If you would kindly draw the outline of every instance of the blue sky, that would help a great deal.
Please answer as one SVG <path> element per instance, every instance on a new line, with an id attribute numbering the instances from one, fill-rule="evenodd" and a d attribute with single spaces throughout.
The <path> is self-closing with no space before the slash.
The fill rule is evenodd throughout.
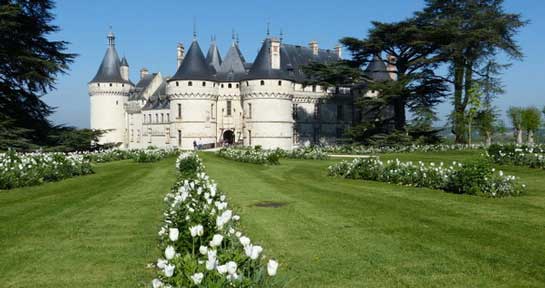
<path id="1" fill-rule="evenodd" d="M 253 61 L 266 32 L 266 23 L 270 21 L 271 33 L 276 34 L 283 29 L 285 42 L 306 45 L 312 40 L 317 40 L 321 48 L 331 48 L 344 36 L 364 37 L 372 21 L 396 21 L 411 16 L 413 12 L 423 7 L 423 0 L 390 0 L 384 1 L 354 0 L 324 1 L 290 0 L 183 1 L 179 0 L 149 1 L 105 0 L 84 1 L 62 0 L 57 2 L 55 24 L 60 25 L 61 31 L 51 36 L 52 39 L 70 41 L 69 51 L 79 54 L 67 75 L 60 75 L 56 89 L 43 98 L 47 103 L 58 108 L 51 118 L 55 122 L 83 128 L 89 126 L 89 100 L 86 85 L 95 74 L 104 54 L 107 44 L 106 35 L 111 24 L 117 37 L 116 46 L 120 56 L 126 56 L 130 65 L 130 76 L 133 81 L 138 80 L 138 72 L 143 66 L 154 72 L 160 72 L 164 75 L 174 75 L 176 66 L 176 44 L 183 41 L 187 48 L 192 38 L 193 22 L 195 17 L 199 42 L 205 53 L 212 35 L 216 35 L 218 44 L 223 56 L 229 46 L 232 28 L 239 34 L 241 49 L 247 61 Z M 496 100 L 497 106 L 504 111 L 511 105 L 545 105 L 545 18 L 545 3 L 541 0 L 506 0 L 505 9 L 510 12 L 522 13 L 525 19 L 532 21 L 517 37 L 526 56 L 522 62 L 514 62 L 512 67 L 503 75 L 506 93 Z M 441 119 L 450 111 L 451 106 L 448 100 L 438 108 Z"/>

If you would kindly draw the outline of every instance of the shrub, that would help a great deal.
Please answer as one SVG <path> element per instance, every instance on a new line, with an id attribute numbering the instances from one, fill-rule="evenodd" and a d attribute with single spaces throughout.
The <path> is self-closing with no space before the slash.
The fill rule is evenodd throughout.
<path id="1" fill-rule="evenodd" d="M 81 155 L 75 154 L 53 153 L 44 153 L 40 152 L 32 153 L 18 153 L 9 149 L 6 153 L 0 153 L 0 189 L 10 189 L 20 187 L 35 185 L 45 182 L 56 181 L 75 176 L 84 175 L 94 173 L 90 160 Z"/>
<path id="2" fill-rule="evenodd" d="M 485 160 L 463 163 L 453 162 L 449 167 L 440 162 L 439 166 L 434 163 L 426 164 L 420 161 L 418 163 L 387 160 L 386 162 L 372 158 L 359 158 L 352 161 L 343 161 L 328 168 L 330 176 L 339 176 L 352 179 L 360 179 L 384 182 L 419 187 L 425 187 L 442 190 L 449 192 L 462 194 L 481 195 L 489 197 L 517 196 L 526 191 L 526 186 L 520 183 L 516 177 L 504 175 L 502 171 L 495 172 Z"/>

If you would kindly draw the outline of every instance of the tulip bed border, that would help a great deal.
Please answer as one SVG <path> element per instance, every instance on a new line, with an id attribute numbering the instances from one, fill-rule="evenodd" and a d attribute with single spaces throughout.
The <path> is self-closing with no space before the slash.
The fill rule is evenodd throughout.
<path id="1" fill-rule="evenodd" d="M 176 162 L 176 168 L 179 174 L 179 178 L 170 192 L 165 196 L 166 207 L 163 224 L 159 232 L 160 248 L 164 253 L 163 257 L 159 258 L 155 265 L 157 276 L 152 282 L 152 287 L 156 288 L 163 287 L 278 287 L 283 286 L 284 281 L 275 276 L 279 263 L 272 259 L 266 259 L 261 246 L 252 244 L 250 239 L 242 234 L 239 227 L 239 216 L 234 214 L 228 207 L 226 196 L 217 190 L 217 185 L 204 173 L 205 168 L 197 154 L 188 152 L 180 154 Z"/>
<path id="2" fill-rule="evenodd" d="M 545 169 L 545 147 L 541 145 L 527 146 L 494 144 L 487 149 L 487 157 L 494 163 L 502 165 L 512 165 L 533 168 Z"/>
<path id="3" fill-rule="evenodd" d="M 329 175 L 353 179 L 359 179 L 391 183 L 408 186 L 432 188 L 459 194 L 469 194 L 495 198 L 509 196 L 518 196 L 526 191 L 526 185 L 519 182 L 516 176 L 504 175 L 502 171 L 497 172 L 489 165 L 488 161 L 481 160 L 463 163 L 455 162 L 446 167 L 442 162 L 438 165 L 434 163 L 426 164 L 420 161 L 416 164 L 412 162 L 402 162 L 397 159 L 384 162 L 378 159 L 367 158 L 369 159 L 355 159 L 351 161 L 344 161 L 328 167 Z"/>

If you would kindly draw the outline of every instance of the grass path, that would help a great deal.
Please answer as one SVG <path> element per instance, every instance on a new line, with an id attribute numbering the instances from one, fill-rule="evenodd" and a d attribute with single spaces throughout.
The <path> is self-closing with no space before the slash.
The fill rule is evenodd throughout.
<path id="1" fill-rule="evenodd" d="M 47 183 L 43 185 L 0 192 L 0 287 L 134 287 L 144 284 L 148 285 L 151 276 L 145 264 L 153 261 L 157 255 L 155 250 L 157 229 L 160 222 L 163 205 L 162 199 L 175 181 L 174 157 L 160 162 L 149 164 L 141 164 L 130 161 L 123 161 L 101 164 L 96 169 L 96 174 L 87 176 L 77 177 L 54 183 Z"/>
<path id="2" fill-rule="evenodd" d="M 328 165 L 339 160 L 321 161 L 282 160 L 279 166 L 262 166 L 226 160 L 211 154 L 201 153 L 209 174 L 227 194 L 241 212 L 243 224 L 248 235 L 266 248 L 266 254 L 278 257 L 281 263 L 281 273 L 293 280 L 288 287 L 545 287 L 545 171 L 520 168 L 504 167 L 506 171 L 523 177 L 530 189 L 529 194 L 519 198 L 489 199 L 474 196 L 456 195 L 429 189 L 404 187 L 376 182 L 330 178 L 326 175 Z M 475 153 L 455 153 L 402 154 L 403 160 L 417 160 L 425 156 L 427 161 L 459 160 L 475 157 Z M 286 204 L 278 208 L 256 207 L 255 204 L 268 201 Z M 400 155 L 384 155 L 384 158 L 394 158 Z"/>

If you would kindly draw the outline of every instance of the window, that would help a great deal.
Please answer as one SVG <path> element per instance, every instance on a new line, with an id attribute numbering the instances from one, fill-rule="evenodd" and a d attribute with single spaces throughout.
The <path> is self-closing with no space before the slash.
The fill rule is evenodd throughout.
<path id="1" fill-rule="evenodd" d="M 224 88 L 224 84 L 221 84 L 221 88 Z"/>
<path id="2" fill-rule="evenodd" d="M 192 81 L 189 81 L 188 84 L 188 86 L 192 86 Z"/>
<path id="3" fill-rule="evenodd" d="M 180 102 L 177 106 L 178 108 L 178 112 L 177 119 L 181 119 L 182 115 L 182 105 Z"/>
<path id="4" fill-rule="evenodd" d="M 206 86 L 206 82 L 203 81 L 202 84 L 203 88 L 204 87 Z"/>
<path id="5" fill-rule="evenodd" d="M 109 86 L 112 87 L 114 85 L 111 83 L 109 83 Z"/>
<path id="6" fill-rule="evenodd" d="M 312 88 L 312 92 L 316 92 L 316 85 L 313 85 Z"/>
<path id="7" fill-rule="evenodd" d="M 343 132 L 344 132 L 343 128 L 336 128 L 336 137 L 338 140 L 342 138 L 343 136 Z"/>
<path id="8" fill-rule="evenodd" d="M 246 86 L 249 86 L 249 82 L 247 80 L 246 82 Z"/>
<path id="9" fill-rule="evenodd" d="M 239 88 L 239 84 L 237 82 L 236 87 L 237 88 Z"/>
<path id="10" fill-rule="evenodd" d="M 298 116 L 298 104 L 293 104 L 293 119 L 296 120 L 297 120 Z"/>
<path id="11" fill-rule="evenodd" d="M 314 109 L 314 120 L 320 120 L 320 103 L 316 103 Z"/>
<path id="12" fill-rule="evenodd" d="M 159 118 L 157 112 L 155 115 L 155 123 L 159 123 Z"/>
<path id="13" fill-rule="evenodd" d="M 170 142 L 170 128 L 165 128 L 165 144 L 169 144 Z"/>
<path id="14" fill-rule="evenodd" d="M 118 105 L 118 100 L 116 100 L 116 105 Z"/>
<path id="15" fill-rule="evenodd" d="M 227 111 L 227 116 L 231 116 L 231 111 L 232 113 L 231 108 L 232 105 L 231 100 L 228 100 L 226 104 L 227 104 L 227 108 L 225 109 L 227 109 L 226 113 Z"/>
<path id="16" fill-rule="evenodd" d="M 214 104 L 211 104 L 211 108 L 210 113 L 212 119 L 215 119 Z"/>
<path id="17" fill-rule="evenodd" d="M 248 145 L 251 146 L 252 144 L 252 131 L 250 130 L 248 130 Z"/>
<path id="18" fill-rule="evenodd" d="M 97 83 L 97 86 L 100 87 L 100 83 Z"/>
<path id="19" fill-rule="evenodd" d="M 343 121 L 344 119 L 344 112 L 343 105 L 337 105 L 337 120 L 339 121 Z"/>
<path id="20" fill-rule="evenodd" d="M 318 144 L 319 143 L 320 133 L 320 129 L 319 127 L 315 127 L 313 133 L 313 140 L 314 144 Z"/>
<path id="21" fill-rule="evenodd" d="M 122 84 L 122 87 L 124 87 L 124 84 Z"/>
<path id="22" fill-rule="evenodd" d="M 161 123 L 164 123 L 164 115 L 165 114 L 161 113 Z"/>
<path id="23" fill-rule="evenodd" d="M 141 137 L 140 133 L 140 129 L 138 129 L 137 132 L 137 138 L 136 139 L 137 143 L 140 143 L 140 137 Z"/>
<path id="24" fill-rule="evenodd" d="M 177 136 L 178 140 L 178 147 L 181 147 L 182 145 L 182 130 L 178 130 L 178 138 Z"/>
<path id="25" fill-rule="evenodd" d="M 278 86 L 282 86 L 282 81 L 278 81 Z"/>
<path id="26" fill-rule="evenodd" d="M 252 117 L 252 104 L 250 103 L 248 103 L 248 118 L 251 119 Z"/>
<path id="27" fill-rule="evenodd" d="M 265 81 L 263 80 L 261 80 L 260 85 L 263 86 L 265 85 Z"/>
<path id="28" fill-rule="evenodd" d="M 232 84 L 230 82 L 228 85 L 228 88 L 232 88 Z"/>
<path id="29" fill-rule="evenodd" d="M 152 141 L 152 128 L 148 128 L 148 143 L 151 143 Z"/>
<path id="30" fill-rule="evenodd" d="M 131 129 L 130 142 L 134 142 L 134 131 L 135 130 Z"/>
<path id="31" fill-rule="evenodd" d="M 168 124 L 170 121 L 169 113 L 166 113 L 166 120 Z"/>
<path id="32" fill-rule="evenodd" d="M 179 86 L 179 82 L 177 80 L 176 82 L 176 86 L 178 87 Z"/>

